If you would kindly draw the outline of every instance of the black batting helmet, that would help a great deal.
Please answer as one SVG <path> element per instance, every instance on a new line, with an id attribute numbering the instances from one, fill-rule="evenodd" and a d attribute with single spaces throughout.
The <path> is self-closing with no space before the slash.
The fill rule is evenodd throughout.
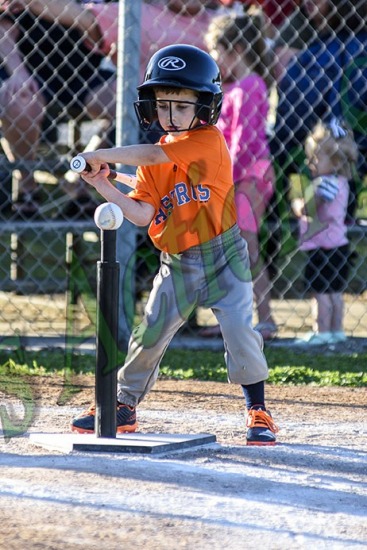
<path id="1" fill-rule="evenodd" d="M 196 106 L 196 116 L 206 124 L 214 125 L 219 118 L 223 95 L 220 72 L 216 63 L 210 55 L 197 47 L 185 44 L 178 44 L 165 47 L 156 52 L 149 61 L 143 83 L 137 87 L 138 93 L 138 100 L 134 104 L 139 123 L 143 129 L 148 129 L 157 118 L 155 102 L 154 87 L 162 87 L 194 90 L 199 94 Z"/>

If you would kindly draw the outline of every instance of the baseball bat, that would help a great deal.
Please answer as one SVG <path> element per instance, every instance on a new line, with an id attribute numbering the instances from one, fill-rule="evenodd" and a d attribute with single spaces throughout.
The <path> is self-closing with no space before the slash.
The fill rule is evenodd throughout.
<path id="1" fill-rule="evenodd" d="M 137 180 L 136 176 L 120 172 L 110 169 L 110 173 L 108 178 L 117 181 L 126 185 L 135 190 Z M 83 156 L 77 155 L 71 159 L 70 163 L 70 167 L 73 172 L 80 173 L 84 171 L 90 171 L 90 167 Z"/>

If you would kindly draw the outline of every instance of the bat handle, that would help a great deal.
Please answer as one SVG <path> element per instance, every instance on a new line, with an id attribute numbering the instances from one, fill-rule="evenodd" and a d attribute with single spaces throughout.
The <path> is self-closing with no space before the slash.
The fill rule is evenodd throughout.
<path id="1" fill-rule="evenodd" d="M 108 175 L 108 179 L 115 180 L 125 184 L 134 189 L 136 185 L 136 177 L 130 174 L 124 174 L 116 171 L 110 168 L 110 174 Z M 80 173 L 84 171 L 90 171 L 91 168 L 84 158 L 80 154 L 71 159 L 70 163 L 70 167 L 72 171 L 76 173 Z"/>
<path id="2" fill-rule="evenodd" d="M 70 166 L 71 170 L 77 173 L 80 173 L 84 171 L 90 171 L 91 168 L 83 157 L 79 155 L 73 157 L 70 162 Z"/>
<path id="3" fill-rule="evenodd" d="M 77 173 L 80 173 L 84 171 L 91 171 L 91 167 L 81 155 L 76 155 L 78 156 L 73 157 L 70 162 L 70 166 L 71 170 Z M 111 179 L 115 179 L 117 176 L 117 172 L 114 170 L 110 169 L 110 173 L 108 177 Z"/>

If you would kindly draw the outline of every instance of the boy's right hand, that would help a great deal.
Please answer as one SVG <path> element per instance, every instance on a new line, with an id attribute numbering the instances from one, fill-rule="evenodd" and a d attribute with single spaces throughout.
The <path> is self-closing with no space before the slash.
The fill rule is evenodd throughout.
<path id="1" fill-rule="evenodd" d="M 108 178 L 110 174 L 110 169 L 107 163 L 99 164 L 98 170 L 90 171 L 86 170 L 80 174 L 83 180 L 96 189 L 99 190 L 101 186 L 105 186 L 107 184 L 112 185 Z M 89 166 L 89 161 L 87 161 L 87 162 Z"/>

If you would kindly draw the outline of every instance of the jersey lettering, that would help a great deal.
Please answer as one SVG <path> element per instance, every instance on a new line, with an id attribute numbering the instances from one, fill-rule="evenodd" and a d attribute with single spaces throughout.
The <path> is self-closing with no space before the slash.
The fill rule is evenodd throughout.
<path id="1" fill-rule="evenodd" d="M 185 182 L 175 183 L 174 189 L 169 192 L 169 195 L 165 195 L 161 200 L 161 206 L 155 218 L 155 224 L 158 225 L 165 222 L 170 215 L 175 206 L 179 207 L 187 204 L 192 201 L 207 202 L 210 198 L 210 189 L 202 184 L 199 184 L 194 187 L 193 185 L 189 185 Z"/>
<path id="2" fill-rule="evenodd" d="M 161 203 L 162 205 L 168 212 L 172 210 L 173 208 L 173 204 L 170 198 L 167 195 L 161 199 Z"/>
<path id="3" fill-rule="evenodd" d="M 158 213 L 155 217 L 155 224 L 158 225 L 166 221 L 168 217 L 168 216 L 161 207 L 160 209 L 159 207 Z"/>
<path id="4" fill-rule="evenodd" d="M 181 182 L 183 183 L 177 183 L 175 186 L 176 195 L 177 201 L 177 205 L 180 206 L 184 204 L 187 204 L 191 200 L 188 194 L 188 191 L 186 183 Z"/>
<path id="5" fill-rule="evenodd" d="M 209 188 L 206 187 L 201 184 L 199 184 L 195 187 L 198 191 L 199 201 L 202 202 L 206 202 L 209 200 L 210 196 L 210 192 Z"/>

